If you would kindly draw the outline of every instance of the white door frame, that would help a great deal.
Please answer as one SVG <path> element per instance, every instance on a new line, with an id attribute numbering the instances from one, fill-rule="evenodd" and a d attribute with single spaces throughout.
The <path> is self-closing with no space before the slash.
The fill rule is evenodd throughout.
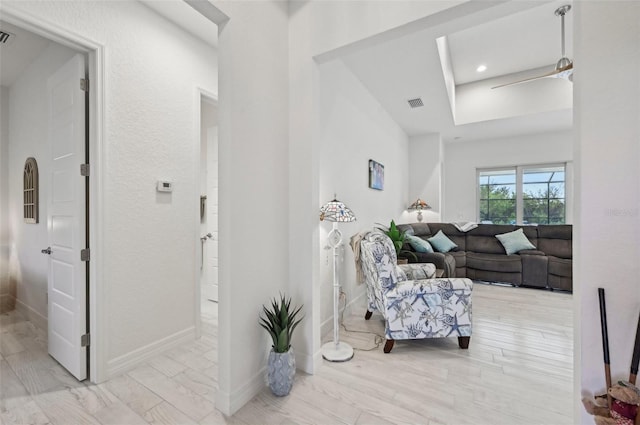
<path id="1" fill-rule="evenodd" d="M 89 294 L 89 314 L 91 341 L 89 363 L 89 380 L 94 383 L 100 383 L 107 379 L 106 359 L 108 342 L 106 328 L 106 320 L 108 307 L 103 284 L 104 268 L 103 261 L 103 231 L 105 212 L 105 205 L 103 193 L 103 176 L 106 158 L 106 148 L 104 144 L 104 118 L 105 104 L 104 87 L 105 47 L 101 44 L 47 21 L 22 12 L 11 5 L 3 4 L 0 18 L 7 22 L 88 55 L 88 73 L 90 82 L 89 111 L 89 158 L 90 168 L 89 189 L 90 193 L 88 202 L 90 206 L 89 223 L 89 235 L 91 255 L 89 266 L 90 289 Z"/>
<path id="2" fill-rule="evenodd" d="M 197 204 L 194 225 L 194 234 L 197 236 L 194 240 L 194 276 L 195 310 L 195 324 L 196 338 L 200 338 L 202 333 L 201 324 L 201 310 L 200 263 L 199 256 L 202 255 L 201 248 L 200 236 L 201 229 L 200 208 L 196 201 L 200 199 L 200 184 L 194 185 L 194 205 Z M 196 115 L 194 122 L 194 162 L 197 166 L 196 182 L 201 182 L 200 178 L 203 171 L 200 166 L 201 125 L 201 101 L 204 99 L 218 107 L 218 95 L 210 91 L 196 86 L 194 98 L 194 111 Z"/>

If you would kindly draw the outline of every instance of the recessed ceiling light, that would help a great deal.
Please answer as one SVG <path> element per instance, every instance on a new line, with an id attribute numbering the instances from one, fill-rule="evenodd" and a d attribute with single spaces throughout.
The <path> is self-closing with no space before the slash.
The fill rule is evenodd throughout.
<path id="1" fill-rule="evenodd" d="M 487 67 L 486 65 L 482 64 L 483 65 L 479 65 L 476 70 L 478 72 L 482 72 L 486 71 Z"/>

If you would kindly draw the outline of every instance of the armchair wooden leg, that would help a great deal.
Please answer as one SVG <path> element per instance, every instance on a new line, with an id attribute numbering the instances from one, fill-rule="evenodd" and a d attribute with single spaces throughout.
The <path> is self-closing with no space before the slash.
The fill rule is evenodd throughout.
<path id="1" fill-rule="evenodd" d="M 470 341 L 470 336 L 462 336 L 458 337 L 458 343 L 460 348 L 463 349 L 468 349 Z"/>
<path id="2" fill-rule="evenodd" d="M 372 314 L 372 312 L 367 310 L 367 312 L 365 314 L 365 320 L 369 320 L 371 318 Z"/>
<path id="3" fill-rule="evenodd" d="M 394 345 L 395 340 L 391 339 L 387 339 L 383 350 L 385 354 L 386 353 L 389 353 L 392 349 Z"/>

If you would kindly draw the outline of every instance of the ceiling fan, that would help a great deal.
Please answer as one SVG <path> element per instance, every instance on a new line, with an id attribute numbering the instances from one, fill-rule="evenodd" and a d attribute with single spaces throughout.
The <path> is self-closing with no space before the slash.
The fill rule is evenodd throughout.
<path id="1" fill-rule="evenodd" d="M 572 82 L 573 80 L 573 62 L 565 56 L 565 21 L 564 21 L 566 13 L 571 9 L 571 5 L 564 5 L 555 10 L 555 15 L 560 17 L 561 21 L 561 41 L 562 57 L 557 62 L 554 70 L 548 73 L 541 75 L 492 87 L 494 89 L 513 85 L 532 81 L 544 78 L 562 78 Z"/>

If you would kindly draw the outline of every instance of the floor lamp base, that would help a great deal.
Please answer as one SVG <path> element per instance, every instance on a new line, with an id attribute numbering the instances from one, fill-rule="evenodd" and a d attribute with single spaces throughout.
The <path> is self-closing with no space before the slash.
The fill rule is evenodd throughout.
<path id="1" fill-rule="evenodd" d="M 325 344 L 321 347 L 321 351 L 323 358 L 329 361 L 334 362 L 342 362 L 350 360 L 353 357 L 354 353 L 353 349 L 350 345 L 340 341 L 337 345 L 333 342 L 330 342 Z"/>

